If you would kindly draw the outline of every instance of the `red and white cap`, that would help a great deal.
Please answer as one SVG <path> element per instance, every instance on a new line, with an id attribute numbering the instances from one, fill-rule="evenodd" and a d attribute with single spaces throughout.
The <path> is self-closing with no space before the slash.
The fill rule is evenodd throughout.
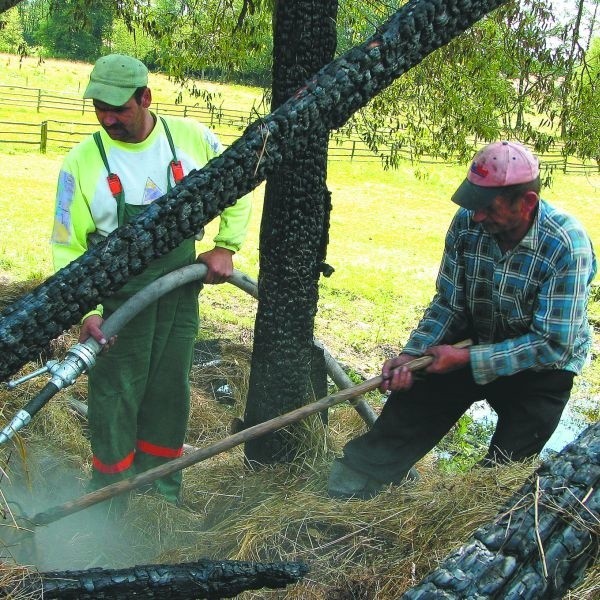
<path id="1" fill-rule="evenodd" d="M 490 205 L 496 196 L 502 194 L 502 188 L 518 184 L 528 183 L 537 179 L 539 175 L 539 164 L 537 159 L 529 150 L 519 143 L 506 141 L 491 143 L 479 151 L 474 158 L 466 178 L 452 197 L 452 201 L 469 210 L 476 210 L 484 208 Z"/>

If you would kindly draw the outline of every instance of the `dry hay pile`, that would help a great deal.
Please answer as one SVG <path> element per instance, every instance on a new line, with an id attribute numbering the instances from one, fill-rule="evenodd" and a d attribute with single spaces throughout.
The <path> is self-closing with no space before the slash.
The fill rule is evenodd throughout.
<path id="1" fill-rule="evenodd" d="M 8 272 L 0 270 L 0 311 L 11 304 L 25 294 L 33 290 L 45 280 L 41 275 L 32 277 L 26 280 L 17 280 Z"/>
<path id="2" fill-rule="evenodd" d="M 250 469 L 244 463 L 243 450 L 240 446 L 184 471 L 184 507 L 171 506 L 152 494 L 133 493 L 110 520 L 100 506 L 80 512 L 81 519 L 99 517 L 95 527 L 77 519 L 64 526 L 55 524 L 34 532 L 37 558 L 46 556 L 48 547 L 64 561 L 49 567 L 64 569 L 89 568 L 99 566 L 122 567 L 151 562 L 173 563 L 201 558 L 271 561 L 286 560 L 307 562 L 312 570 L 304 580 L 283 592 L 246 592 L 242 598 L 363 599 L 394 599 L 417 582 L 448 553 L 466 541 L 475 528 L 493 519 L 501 505 L 520 487 L 536 465 L 532 463 L 456 474 L 443 473 L 429 456 L 419 465 L 422 480 L 405 488 L 391 487 L 370 501 L 332 501 L 325 493 L 330 462 L 348 439 L 356 435 L 363 425 L 354 410 L 346 406 L 333 408 L 326 433 L 319 418 L 308 419 L 299 430 L 311 447 L 292 464 Z M 1 489 L 9 493 L 14 483 L 24 484 L 42 505 L 27 508 L 26 514 L 45 509 L 83 493 L 88 475 L 90 454 L 83 418 L 69 405 L 70 396 L 85 402 L 85 376 L 76 385 L 61 391 L 21 434 L 16 444 L 0 447 Z M 250 351 L 247 345 L 220 341 L 218 361 L 202 360 L 192 371 L 193 393 L 188 444 L 202 448 L 226 436 L 233 420 L 242 416 L 248 384 Z M 23 505 L 7 502 L 3 495 L 0 499 L 5 514 L 0 534 L 4 543 L 0 588 L 23 576 L 23 564 L 47 570 L 44 561 L 19 561 L 18 535 L 13 538 L 6 533 L 15 530 Z M 46 382 L 43 376 L 13 391 L 0 388 L 0 404 L 4 423 Z M 598 567 L 590 569 L 586 581 L 568 597 L 586 600 L 600 597 L 600 573 Z M 58 356 L 76 340 L 71 334 L 53 345 Z M 224 400 L 215 396 L 215 381 L 229 385 L 229 396 Z"/>
<path id="3" fill-rule="evenodd" d="M 327 470 L 335 453 L 360 425 L 350 407 L 332 411 L 326 443 L 310 454 L 302 456 L 293 465 L 278 465 L 252 470 L 245 467 L 241 446 L 184 471 L 184 509 L 169 505 L 154 495 L 132 494 L 124 513 L 116 518 L 121 538 L 99 541 L 98 535 L 84 539 L 72 532 L 49 541 L 57 545 L 74 544 L 72 562 L 62 568 L 89 568 L 95 566 L 125 566 L 153 561 L 178 563 L 204 557 L 219 559 L 305 561 L 312 570 L 303 581 L 284 592 L 247 592 L 243 597 L 309 598 L 334 600 L 347 598 L 376 599 L 396 598 L 433 568 L 448 552 L 466 541 L 475 528 L 492 519 L 503 502 L 520 487 L 535 465 L 527 464 L 488 470 L 476 469 L 464 474 L 443 474 L 429 458 L 420 465 L 422 481 L 404 488 L 391 487 L 370 501 L 338 501 L 326 497 Z M 50 454 L 45 440 L 52 439 L 59 451 L 84 481 L 89 462 L 89 450 L 79 418 L 62 398 L 57 398 L 22 437 L 23 461 L 38 464 L 41 456 Z M 216 402 L 199 384 L 194 390 L 194 406 L 188 442 L 203 447 L 225 436 L 231 420 L 244 412 L 239 401 L 233 406 Z M 33 485 L 66 480 L 58 464 L 46 459 L 41 479 L 30 473 Z M 581 599 L 597 598 L 599 571 L 591 570 L 585 584 L 571 597 Z M 306 426 L 306 435 L 323 438 L 312 430 L 322 426 L 317 418 Z M 4 576 L 19 577 L 20 567 L 4 565 Z M 10 477 L 15 458 L 7 465 L 2 463 Z M 238 391 L 242 390 L 245 373 L 241 369 Z M 42 510 L 59 502 L 48 498 Z M 28 452 L 31 447 L 37 448 L 33 457 Z M 240 348 L 234 348 L 239 361 Z"/>

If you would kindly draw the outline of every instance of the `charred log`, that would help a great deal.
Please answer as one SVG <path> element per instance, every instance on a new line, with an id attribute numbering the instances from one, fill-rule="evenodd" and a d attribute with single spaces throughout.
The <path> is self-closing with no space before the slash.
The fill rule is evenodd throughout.
<path id="1" fill-rule="evenodd" d="M 506 0 L 413 0 L 406 4 L 372 37 L 323 68 L 278 109 L 250 127 L 242 137 L 200 171 L 192 172 L 168 194 L 150 205 L 147 210 L 129 224 L 115 231 L 108 238 L 6 309 L 0 315 L 0 381 L 4 380 L 26 362 L 35 358 L 47 342 L 78 321 L 88 311 L 120 288 L 134 275 L 144 270 L 151 260 L 163 255 L 197 232 L 225 208 L 253 189 L 284 160 L 302 151 L 307 139 L 340 126 L 355 112 L 398 77 L 439 47 L 447 43 Z"/>
<path id="2" fill-rule="evenodd" d="M 0 0 L 0 13 L 2 13 L 17 5 L 21 0 Z"/>
<path id="3" fill-rule="evenodd" d="M 264 588 L 279 589 L 296 582 L 308 572 L 308 567 L 301 563 L 256 563 L 236 561 L 214 561 L 205 559 L 196 562 L 173 565 L 148 565 L 116 570 L 98 568 L 84 571 L 62 571 L 48 572 L 28 576 L 21 580 L 15 589 L 0 588 L 0 596 L 9 597 L 18 592 L 30 598 L 72 600 L 150 598 L 165 600 L 191 600 L 203 598 L 230 598 L 244 591 Z"/>
<path id="4" fill-rule="evenodd" d="M 448 556 L 436 570 L 431 573 L 420 583 L 402 596 L 402 600 L 449 599 L 548 600 L 561 598 L 582 578 L 586 568 L 598 558 L 600 523 L 600 422 L 589 427 L 554 459 L 543 464 L 532 477 L 506 505 L 493 522 L 477 530 L 469 542 Z"/>

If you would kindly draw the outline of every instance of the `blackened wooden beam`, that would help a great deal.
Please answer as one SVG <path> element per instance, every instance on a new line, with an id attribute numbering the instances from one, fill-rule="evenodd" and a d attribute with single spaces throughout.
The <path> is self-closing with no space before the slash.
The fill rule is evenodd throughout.
<path id="1" fill-rule="evenodd" d="M 302 151 L 305 140 L 321 131 L 327 131 L 341 126 L 359 109 L 401 75 L 419 63 L 434 50 L 448 43 L 492 10 L 503 4 L 506 0 L 411 0 L 378 29 L 376 34 L 327 65 L 307 81 L 279 108 L 250 126 L 243 136 L 201 170 L 192 172 L 169 193 L 153 203 L 129 224 L 116 230 L 102 243 L 97 245 L 0 313 L 0 381 L 5 380 L 28 361 L 35 360 L 51 340 L 76 323 L 92 308 L 119 289 L 133 276 L 143 271 L 153 259 L 162 256 L 199 231 L 227 207 L 256 187 L 283 161 Z"/>
<path id="2" fill-rule="evenodd" d="M 167 600 L 190 600 L 208 598 L 230 598 L 246 590 L 269 589 L 279 589 L 296 582 L 308 572 L 308 568 L 304 563 L 284 562 L 263 563 L 236 561 L 222 561 L 203 559 L 195 562 L 170 565 L 145 565 L 122 569 L 104 569 L 98 568 L 81 571 L 60 571 L 44 572 L 25 577 L 10 588 L 0 588 L 0 596 L 69 600 L 115 599 L 129 600 L 133 598 L 141 598 Z"/>
<path id="3" fill-rule="evenodd" d="M 492 522 L 478 529 L 470 540 L 443 560 L 440 565 L 417 585 L 402 596 L 402 600 L 421 600 L 437 598 L 448 600 L 478 599 L 495 600 L 549 600 L 562 598 L 583 578 L 586 568 L 598 560 L 600 532 L 600 421 L 588 427 L 579 437 L 556 456 L 542 465 L 525 484 L 504 506 Z"/>

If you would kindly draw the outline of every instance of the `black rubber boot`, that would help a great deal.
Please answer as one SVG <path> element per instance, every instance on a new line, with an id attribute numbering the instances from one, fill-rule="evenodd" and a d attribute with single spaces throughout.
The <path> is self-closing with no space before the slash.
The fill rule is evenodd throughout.
<path id="1" fill-rule="evenodd" d="M 331 468 L 328 483 L 328 493 L 330 497 L 344 499 L 371 499 L 380 493 L 386 485 L 369 476 L 354 470 L 345 463 L 338 459 L 333 462 Z M 418 472 L 413 466 L 406 476 L 405 480 L 401 483 L 418 481 L 420 477 Z"/>
<path id="2" fill-rule="evenodd" d="M 379 483 L 368 476 L 354 470 L 339 460 L 335 460 L 332 465 L 330 472 L 328 484 L 328 493 L 330 497 L 337 498 L 348 499 L 352 498 L 363 499 L 368 499 L 372 498 L 382 491 L 383 484 Z"/>

